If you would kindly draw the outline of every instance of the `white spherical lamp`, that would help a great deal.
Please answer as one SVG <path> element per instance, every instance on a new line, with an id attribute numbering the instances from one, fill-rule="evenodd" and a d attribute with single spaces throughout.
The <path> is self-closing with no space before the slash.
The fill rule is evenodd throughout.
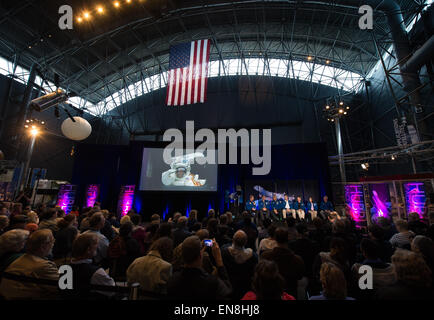
<path id="1" fill-rule="evenodd" d="M 88 121 L 81 117 L 76 116 L 72 118 L 74 118 L 75 122 L 69 117 L 62 122 L 61 129 L 62 133 L 68 138 L 72 140 L 78 141 L 86 139 L 92 133 L 92 128 Z"/>

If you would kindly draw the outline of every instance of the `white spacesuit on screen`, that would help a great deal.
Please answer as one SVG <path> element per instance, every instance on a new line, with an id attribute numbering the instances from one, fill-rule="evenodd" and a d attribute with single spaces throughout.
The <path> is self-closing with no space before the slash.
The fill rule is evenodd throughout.
<path id="1" fill-rule="evenodd" d="M 170 169 L 162 173 L 162 183 L 167 186 L 173 185 L 174 186 L 185 186 L 200 187 L 206 184 L 206 179 L 199 179 L 199 175 L 191 174 L 191 164 L 195 158 L 204 157 L 203 153 L 194 153 L 183 156 L 177 157 L 172 158 Z"/>

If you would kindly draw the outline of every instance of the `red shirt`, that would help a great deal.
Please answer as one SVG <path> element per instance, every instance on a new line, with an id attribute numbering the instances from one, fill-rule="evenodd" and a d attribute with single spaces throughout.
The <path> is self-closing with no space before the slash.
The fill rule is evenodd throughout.
<path id="1" fill-rule="evenodd" d="M 256 295 L 253 291 L 248 291 L 241 300 L 257 300 L 257 296 Z M 292 296 L 290 295 L 285 292 L 283 292 L 281 298 L 281 300 L 297 300 Z"/>

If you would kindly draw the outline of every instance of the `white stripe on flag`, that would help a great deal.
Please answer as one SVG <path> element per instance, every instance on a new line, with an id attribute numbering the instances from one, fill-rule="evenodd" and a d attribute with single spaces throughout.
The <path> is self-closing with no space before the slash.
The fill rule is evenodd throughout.
<path id="1" fill-rule="evenodd" d="M 177 106 L 178 104 L 179 91 L 180 87 L 179 85 L 180 75 L 180 68 L 177 68 L 176 71 L 175 89 L 175 91 L 174 104 L 172 105 Z"/>
<path id="2" fill-rule="evenodd" d="M 190 60 L 189 68 L 188 81 L 187 103 L 187 104 L 191 104 L 191 98 L 192 82 L 193 76 L 192 78 L 193 72 L 194 57 L 195 45 L 196 41 L 192 41 L 191 43 Z"/>
<path id="3" fill-rule="evenodd" d="M 172 105 L 172 95 L 174 75 L 174 71 L 173 69 L 169 71 L 168 78 L 169 76 L 168 83 L 168 87 L 169 85 L 168 92 L 168 101 L 167 105 L 170 106 Z"/>
<path id="4" fill-rule="evenodd" d="M 186 88 L 187 70 L 189 69 L 185 68 L 182 68 L 181 71 L 181 78 L 182 84 L 181 82 L 182 87 L 181 92 L 181 98 L 180 105 L 184 105 L 184 101 L 186 92 Z"/>
<path id="5" fill-rule="evenodd" d="M 206 64 L 207 66 L 206 59 L 207 55 L 208 39 L 204 40 L 204 46 L 202 59 L 201 68 L 201 85 L 200 102 L 203 103 L 204 103 L 205 97 L 205 80 L 207 75 L 206 74 Z"/>
<path id="6" fill-rule="evenodd" d="M 200 57 L 200 52 L 202 44 L 202 40 L 198 40 L 200 41 L 197 41 L 198 45 L 196 57 L 195 71 L 194 80 L 195 84 L 194 93 L 194 103 L 197 103 L 198 101 L 198 94 L 199 76 L 200 78 L 199 70 L 201 55 Z"/>

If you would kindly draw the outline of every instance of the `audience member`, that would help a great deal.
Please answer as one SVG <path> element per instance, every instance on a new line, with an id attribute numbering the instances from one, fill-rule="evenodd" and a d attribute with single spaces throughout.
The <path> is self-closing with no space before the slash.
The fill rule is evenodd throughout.
<path id="1" fill-rule="evenodd" d="M 295 300 L 295 298 L 284 291 L 285 285 L 285 280 L 279 272 L 279 268 L 275 262 L 266 260 L 261 260 L 257 265 L 255 271 L 252 283 L 252 291 L 247 292 L 241 300 Z"/>
<path id="2" fill-rule="evenodd" d="M 292 296 L 297 296 L 297 281 L 303 277 L 305 270 L 304 263 L 301 257 L 295 254 L 288 246 L 288 229 L 279 226 L 275 231 L 275 237 L 277 245 L 274 249 L 265 251 L 261 254 L 260 258 L 274 261 L 278 265 L 279 271 L 285 280 L 285 291 Z"/>
<path id="3" fill-rule="evenodd" d="M 258 263 L 258 258 L 255 252 L 250 248 L 246 248 L 247 240 L 247 236 L 245 232 L 239 229 L 233 236 L 232 245 L 222 248 L 222 254 L 223 262 L 228 272 L 229 278 L 231 282 L 233 290 L 232 297 L 238 300 L 243 297 L 246 292 L 250 290 L 250 287 L 256 264 Z"/>
<path id="4" fill-rule="evenodd" d="M 167 284 L 172 274 L 172 266 L 170 262 L 172 260 L 173 240 L 167 237 L 162 237 L 155 241 L 152 245 L 149 252 L 146 256 L 135 259 L 126 271 L 127 279 L 128 283 L 140 283 L 141 288 L 147 291 L 164 294 L 167 293 Z"/>
<path id="5" fill-rule="evenodd" d="M 421 254 L 403 249 L 397 249 L 392 257 L 392 264 L 393 264 L 397 279 L 396 283 L 390 286 L 378 289 L 376 296 L 377 299 L 382 300 L 408 300 L 433 299 L 432 284 L 432 276 L 431 271 L 423 258 Z"/>
<path id="6" fill-rule="evenodd" d="M 58 281 L 59 275 L 55 263 L 46 259 L 51 254 L 55 239 L 50 229 L 37 230 L 29 236 L 26 245 L 26 253 L 18 258 L 7 267 L 4 272 L 11 274 L 39 279 L 44 279 Z M 3 278 L 0 284 L 0 295 L 9 300 L 12 299 L 52 299 L 57 297 L 58 291 L 57 286 L 52 286 L 27 282 L 21 282 L 14 280 Z"/>
<path id="7" fill-rule="evenodd" d="M 6 232 L 0 235 L 0 278 L 4 270 L 13 262 L 24 254 L 24 248 L 27 240 L 29 236 L 29 232 L 26 230 L 19 229 L 15 229 Z"/>
<path id="8" fill-rule="evenodd" d="M 182 246 L 182 256 L 184 263 L 184 267 L 181 271 L 175 272 L 169 280 L 167 288 L 170 298 L 187 299 L 202 299 L 206 296 L 206 299 L 221 299 L 228 298 L 232 291 L 231 285 L 221 255 L 220 249 L 217 243 L 213 240 L 212 249 L 212 253 L 217 265 L 217 276 L 211 275 L 206 272 L 202 269 L 202 259 L 204 248 L 198 236 L 190 236 L 183 241 Z"/>
<path id="9" fill-rule="evenodd" d="M 96 255 L 94 256 L 94 260 L 97 265 L 102 264 L 106 265 L 107 261 L 106 260 L 109 243 L 108 239 L 99 231 L 104 227 L 105 219 L 102 213 L 98 212 L 92 215 L 89 220 L 89 229 L 82 234 L 94 234 L 99 238 L 98 245 Z"/>
<path id="10" fill-rule="evenodd" d="M 389 240 L 393 248 L 399 248 L 406 249 L 410 250 L 411 246 L 411 242 L 415 235 L 412 231 L 409 231 L 407 221 L 400 219 L 395 220 L 395 225 L 397 229 L 398 233 L 394 234 Z"/>
<path id="11" fill-rule="evenodd" d="M 320 274 L 320 279 L 322 287 L 322 291 L 320 295 L 316 296 L 312 296 L 309 300 L 354 300 L 354 298 L 347 296 L 347 283 L 346 279 L 342 270 L 333 263 L 326 262 L 321 265 Z"/>

